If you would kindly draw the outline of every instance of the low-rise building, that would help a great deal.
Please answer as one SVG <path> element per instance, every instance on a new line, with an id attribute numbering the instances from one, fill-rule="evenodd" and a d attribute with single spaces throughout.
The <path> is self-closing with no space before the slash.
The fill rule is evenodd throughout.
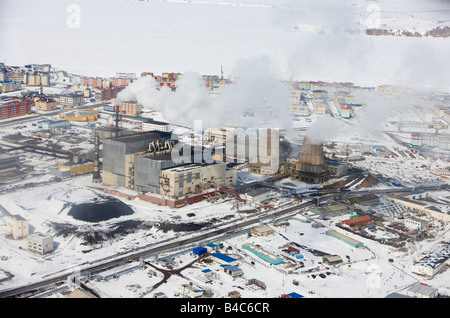
<path id="1" fill-rule="evenodd" d="M 420 259 L 414 262 L 411 268 L 411 272 L 428 277 L 432 277 L 435 275 L 448 265 L 450 265 L 450 241 L 440 245 L 437 248 L 421 257 Z"/>
<path id="2" fill-rule="evenodd" d="M 220 265 L 224 272 L 233 277 L 243 276 L 243 270 L 235 266 L 227 265 Z"/>
<path id="3" fill-rule="evenodd" d="M 252 228 L 250 231 L 251 234 L 259 236 L 267 236 L 273 234 L 274 232 L 273 228 L 267 225 L 264 225 L 266 226 Z"/>
<path id="4" fill-rule="evenodd" d="M 43 129 L 48 129 L 46 130 L 55 129 L 66 128 L 70 128 L 71 124 L 70 121 L 66 120 L 58 120 L 54 121 L 50 120 L 43 120 L 40 124 Z"/>
<path id="5" fill-rule="evenodd" d="M 45 254 L 53 252 L 53 237 L 40 233 L 31 233 L 33 234 L 28 235 L 27 239 L 28 241 L 28 250 L 38 253 L 43 254 Z"/>
<path id="6" fill-rule="evenodd" d="M 227 255 L 220 253 L 213 253 L 215 254 L 211 254 L 211 258 L 218 263 L 222 265 L 225 265 L 238 266 L 238 261 L 235 259 Z"/>
<path id="7" fill-rule="evenodd" d="M 6 231 L 15 239 L 19 239 L 25 237 L 27 237 L 29 233 L 29 225 L 28 221 L 19 215 L 11 215 L 5 217 L 6 225 Z"/>
<path id="8" fill-rule="evenodd" d="M 142 131 L 158 131 L 169 132 L 171 129 L 171 125 L 168 123 L 157 121 L 152 121 L 146 121 L 142 122 L 142 127 L 141 125 Z"/>
<path id="9" fill-rule="evenodd" d="M 241 198 L 245 200 L 249 203 L 255 203 L 264 201 L 270 198 L 271 198 L 271 191 L 263 188 L 260 188 L 241 195 Z"/>
<path id="10" fill-rule="evenodd" d="M 417 283 L 407 289 L 407 295 L 412 297 L 419 298 L 436 298 L 438 294 L 438 289 L 424 284 Z"/>
<path id="11" fill-rule="evenodd" d="M 404 223 L 406 227 L 412 229 L 416 230 L 421 231 L 427 230 L 429 227 L 429 222 L 425 220 L 419 218 L 413 217 L 407 217 L 409 218 L 405 218 Z"/>

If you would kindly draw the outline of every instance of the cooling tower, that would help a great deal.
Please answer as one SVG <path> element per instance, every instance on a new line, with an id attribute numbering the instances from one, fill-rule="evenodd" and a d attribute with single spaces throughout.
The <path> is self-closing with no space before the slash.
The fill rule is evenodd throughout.
<path id="1" fill-rule="evenodd" d="M 295 180 L 297 180 L 309 183 L 322 183 L 328 181 L 328 171 L 324 160 L 324 156 L 323 147 L 322 143 L 315 144 L 311 143 L 305 136 L 303 144 L 300 151 L 300 156 L 299 160 L 296 165 L 296 167 L 291 176 Z"/>

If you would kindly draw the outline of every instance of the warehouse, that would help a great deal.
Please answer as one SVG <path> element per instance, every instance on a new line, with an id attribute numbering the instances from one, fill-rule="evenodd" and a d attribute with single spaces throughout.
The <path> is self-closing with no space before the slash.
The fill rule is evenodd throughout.
<path id="1" fill-rule="evenodd" d="M 243 270 L 235 266 L 227 265 L 220 265 L 224 272 L 233 277 L 243 276 Z"/>
<path id="2" fill-rule="evenodd" d="M 52 129 L 69 128 L 71 125 L 70 121 L 63 119 L 65 120 L 58 120 L 54 121 L 50 120 L 44 120 L 40 122 L 42 129 L 46 129 L 48 130 Z"/>
<path id="3" fill-rule="evenodd" d="M 417 261 L 413 263 L 411 270 L 414 273 L 428 277 L 432 277 L 442 270 L 448 265 L 450 265 L 450 242 L 446 242 L 445 244 L 440 244 L 437 248 L 421 258 Z"/>
<path id="4" fill-rule="evenodd" d="M 251 234 L 259 236 L 266 236 L 270 235 L 274 233 L 274 231 L 270 226 L 266 225 L 267 226 L 252 228 L 250 231 Z"/>
<path id="5" fill-rule="evenodd" d="M 215 254 L 211 254 L 211 258 L 218 263 L 222 265 L 226 265 L 237 266 L 238 264 L 237 260 L 227 255 L 220 253 L 213 253 Z"/>
<path id="6" fill-rule="evenodd" d="M 358 226 L 365 225 L 371 222 L 371 217 L 367 215 L 363 215 L 365 216 L 360 216 L 351 218 L 346 220 L 344 220 L 341 222 L 351 227 L 354 226 Z"/>
<path id="7" fill-rule="evenodd" d="M 417 283 L 407 289 L 407 295 L 412 297 L 419 298 L 436 298 L 438 294 L 438 289 L 424 284 Z"/>
<path id="8" fill-rule="evenodd" d="M 271 191 L 267 189 L 262 188 L 258 188 L 247 193 L 241 195 L 241 198 L 245 200 L 249 203 L 256 203 L 264 201 L 270 199 L 272 195 Z"/>
<path id="9" fill-rule="evenodd" d="M 242 245 L 242 249 L 243 248 L 251 252 L 266 261 L 274 265 L 279 264 L 284 262 L 283 258 L 281 258 L 273 254 L 254 244 L 250 243 L 246 243 Z"/>
<path id="10" fill-rule="evenodd" d="M 321 216 L 319 217 L 328 217 L 335 216 L 341 214 L 347 213 L 350 209 L 345 205 L 341 203 L 336 203 L 338 204 L 333 204 L 315 208 L 309 210 L 313 213 Z"/>
<path id="11" fill-rule="evenodd" d="M 328 230 L 330 231 L 326 231 L 325 234 L 338 239 L 354 247 L 363 247 L 364 245 L 363 243 L 353 239 L 340 233 L 333 230 Z"/>

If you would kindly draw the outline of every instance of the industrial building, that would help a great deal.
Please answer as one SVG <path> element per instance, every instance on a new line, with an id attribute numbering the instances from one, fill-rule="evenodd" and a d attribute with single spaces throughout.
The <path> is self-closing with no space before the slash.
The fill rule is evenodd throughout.
<path id="1" fill-rule="evenodd" d="M 428 277 L 432 277 L 435 275 L 447 266 L 450 265 L 450 242 L 446 242 L 440 245 L 432 251 L 428 253 L 418 260 L 414 262 L 411 268 L 411 271 L 416 274 L 422 275 Z"/>
<path id="2" fill-rule="evenodd" d="M 28 244 L 28 250 L 38 253 L 43 254 L 45 254 L 53 252 L 53 237 L 40 233 L 35 233 L 29 234 L 27 238 Z"/>
<path id="3" fill-rule="evenodd" d="M 166 196 L 174 198 L 185 196 L 185 195 L 198 194 L 208 189 L 213 188 L 228 187 L 235 184 L 236 178 L 232 177 L 237 173 L 233 170 L 226 168 L 226 163 L 220 162 L 205 165 L 189 164 L 161 170 L 160 175 L 160 194 Z"/>
<path id="4" fill-rule="evenodd" d="M 371 217 L 367 215 L 362 215 L 364 216 L 360 216 L 352 217 L 346 220 L 343 220 L 342 223 L 346 224 L 346 225 L 351 227 L 356 226 L 354 227 L 358 226 L 365 225 L 371 222 Z"/>
<path id="5" fill-rule="evenodd" d="M 93 109 L 87 109 L 79 110 L 75 109 L 77 110 L 69 110 L 65 112 L 63 112 L 59 115 L 60 119 L 64 119 L 70 121 L 95 122 L 98 118 L 98 112 L 97 112 Z"/>
<path id="6" fill-rule="evenodd" d="M 348 163 L 340 162 L 333 160 L 327 159 L 325 160 L 327 168 L 329 175 L 331 177 L 339 178 L 348 174 Z"/>
<path id="7" fill-rule="evenodd" d="M 175 162 L 172 158 L 172 149 L 176 142 L 172 137 L 171 132 L 151 131 L 131 135 L 118 137 L 104 140 L 103 151 L 103 165 L 102 176 L 103 184 L 107 186 L 114 186 L 127 188 L 147 195 L 151 194 L 172 199 L 177 199 L 181 197 L 197 195 L 209 189 L 226 187 L 236 184 L 236 171 L 227 168 L 226 163 L 220 162 L 214 162 L 210 164 L 191 163 L 193 154 L 188 154 L 186 158 L 188 162 Z M 191 147 L 185 147 L 191 150 Z"/>
<path id="8" fill-rule="evenodd" d="M 300 151 L 300 158 L 296 165 L 291 174 L 291 179 L 314 184 L 323 183 L 329 180 L 329 176 L 329 172 L 328 172 L 324 157 L 323 147 L 322 143 L 315 143 L 310 142 L 308 138 L 304 138 L 303 144 Z"/>
<path id="9" fill-rule="evenodd" d="M 331 204 L 314 208 L 313 208 L 309 210 L 310 212 L 318 215 L 323 218 L 324 217 L 329 217 L 338 215 L 343 214 L 349 212 L 349 207 L 342 203 L 337 203 L 335 204 Z"/>
<path id="10" fill-rule="evenodd" d="M 56 121 L 50 120 L 43 120 L 38 122 L 38 123 L 42 129 L 48 129 L 46 130 L 55 129 L 66 128 L 70 128 L 71 124 L 69 120 L 68 120 L 62 119 L 64 120 L 54 120 Z"/>
<path id="11" fill-rule="evenodd" d="M 146 132 L 147 131 L 160 131 L 167 132 L 171 131 L 171 126 L 169 123 L 151 120 L 145 120 L 144 122 L 143 120 L 141 127 L 142 131 Z"/>
<path id="12" fill-rule="evenodd" d="M 247 193 L 241 195 L 241 198 L 245 200 L 249 203 L 257 203 L 270 199 L 272 194 L 270 190 L 262 188 L 258 188 L 256 189 L 251 191 Z"/>
<path id="13" fill-rule="evenodd" d="M 215 254 L 211 254 L 211 258 L 218 263 L 222 265 L 238 266 L 238 262 L 236 259 L 224 254 L 220 253 L 213 253 Z"/>
<path id="14" fill-rule="evenodd" d="M 251 234 L 259 236 L 267 236 L 273 234 L 274 234 L 274 229 L 267 225 L 265 226 L 253 228 L 250 231 Z"/>
<path id="15" fill-rule="evenodd" d="M 0 154 L 0 173 L 10 171 L 18 170 L 19 166 L 19 156 L 17 155 Z"/>
<path id="16" fill-rule="evenodd" d="M 28 236 L 29 232 L 29 225 L 28 221 L 19 215 L 10 215 L 4 217 L 6 222 L 6 232 L 11 235 L 14 239 L 18 239 L 23 238 Z"/>
<path id="17" fill-rule="evenodd" d="M 425 220 L 419 218 L 413 217 L 407 217 L 406 219 L 405 217 L 404 223 L 406 227 L 411 229 L 421 231 L 428 230 L 429 226 L 429 222 Z"/>
<path id="18" fill-rule="evenodd" d="M 284 262 L 283 258 L 277 256 L 263 249 L 263 248 L 251 243 L 243 243 L 242 248 L 249 251 L 264 260 L 274 265 L 279 264 Z"/>
<path id="19" fill-rule="evenodd" d="M 103 160 L 102 179 L 104 185 L 122 187 L 141 192 L 149 192 L 153 194 L 160 194 L 160 176 L 161 170 L 178 166 L 171 158 L 171 150 L 176 141 L 171 139 L 171 134 L 166 132 L 152 131 L 142 133 L 116 137 L 104 140 L 103 147 Z"/>
<path id="20" fill-rule="evenodd" d="M 438 295 L 438 289 L 427 285 L 425 284 L 417 283 L 408 288 L 407 292 L 407 296 L 408 296 L 416 298 L 436 298 Z"/>
<path id="21" fill-rule="evenodd" d="M 333 230 L 329 230 L 325 232 L 325 234 L 338 239 L 354 247 L 363 247 L 364 245 L 363 243 L 353 239 L 336 231 Z"/>

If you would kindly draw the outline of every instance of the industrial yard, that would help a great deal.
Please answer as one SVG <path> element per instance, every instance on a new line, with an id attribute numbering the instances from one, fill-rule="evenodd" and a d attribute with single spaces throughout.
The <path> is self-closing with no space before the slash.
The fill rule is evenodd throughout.
<path id="1" fill-rule="evenodd" d="M 450 298 L 450 188 L 450 98 L 445 67 L 439 67 L 439 80 L 411 71 L 412 83 L 398 74 L 406 66 L 392 58 L 428 44 L 438 65 L 446 44 L 444 30 L 435 25 L 435 18 L 446 24 L 438 5 L 426 18 L 418 16 L 423 4 L 415 0 L 408 19 L 382 0 L 377 8 L 391 14 L 383 26 L 394 25 L 396 30 L 365 29 L 368 1 L 355 1 L 350 11 L 355 15 L 356 26 L 344 28 L 334 19 L 320 29 L 290 19 L 280 23 L 286 12 L 329 12 L 313 2 L 300 10 L 259 1 L 244 5 L 237 1 L 210 1 L 187 3 L 183 1 L 124 1 L 113 6 L 126 6 L 140 18 L 145 5 L 159 13 L 171 9 L 181 20 L 160 32 L 168 39 L 140 38 L 125 24 L 122 47 L 106 48 L 99 53 L 114 52 L 106 65 L 90 55 L 72 63 L 51 54 L 53 64 L 33 64 L 33 58 L 11 63 L 10 52 L 15 44 L 0 52 L 9 58 L 0 63 L 0 297 L 37 298 L 172 298 L 181 299 L 280 298 Z M 248 44 L 248 53 L 259 52 L 259 34 L 266 33 L 268 42 L 295 54 L 279 69 L 268 56 L 247 59 L 234 45 L 211 53 L 209 34 L 207 44 L 194 42 L 211 57 L 183 63 L 171 54 L 186 51 L 188 57 L 199 56 L 179 35 L 203 34 L 206 21 L 217 17 L 239 34 L 245 14 L 254 12 L 257 29 L 247 26 L 238 42 Z M 354 66 L 348 75 L 338 62 L 325 66 L 311 55 L 307 57 L 291 44 L 305 38 L 333 39 L 332 34 L 351 46 L 355 39 L 373 40 L 370 52 L 392 48 L 391 59 L 381 60 L 358 56 L 365 67 Z M 155 65 L 133 55 L 126 67 L 116 57 L 146 41 L 168 54 Z M 329 46 L 310 40 L 306 44 L 319 52 L 327 52 Z M 68 19 L 62 33 L 71 38 L 79 27 L 71 27 Z M 201 20 L 186 20 L 185 13 L 190 12 Z M 103 27 L 95 27 L 87 46 Z M 412 27 L 412 19 L 420 24 L 420 30 Z M 176 49 L 169 44 L 175 35 Z M 221 6 L 229 16 L 218 13 Z"/>

